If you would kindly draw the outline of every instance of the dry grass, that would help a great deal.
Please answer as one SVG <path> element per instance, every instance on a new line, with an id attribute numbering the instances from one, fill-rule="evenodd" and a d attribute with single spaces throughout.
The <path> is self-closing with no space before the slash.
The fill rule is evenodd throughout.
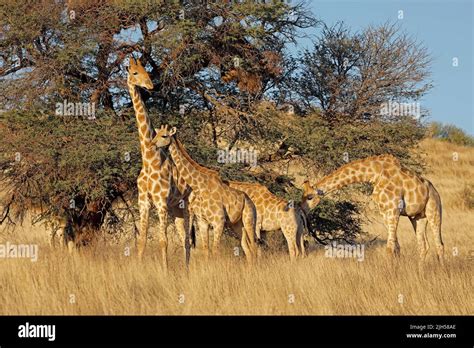
<path id="1" fill-rule="evenodd" d="M 160 268 L 155 245 L 151 244 L 145 259 L 141 263 L 133 256 L 125 256 L 123 247 L 100 245 L 70 257 L 63 251 L 50 249 L 30 227 L 11 235 L 0 236 L 0 242 L 41 242 L 38 262 L 22 259 L 0 259 L 0 314 L 249 314 L 288 314 L 292 315 L 329 314 L 474 314 L 473 275 L 474 259 L 469 259 L 469 252 L 474 249 L 473 237 L 474 225 L 472 210 L 460 201 L 460 196 L 466 185 L 472 185 L 474 176 L 474 150 L 436 141 L 428 140 L 421 145 L 428 152 L 427 161 L 431 169 L 427 176 L 440 192 L 444 206 L 443 236 L 446 248 L 446 270 L 440 269 L 434 257 L 434 251 L 430 249 L 429 258 L 423 267 L 418 266 L 414 235 L 407 219 L 403 219 L 399 231 L 402 255 L 399 261 L 393 261 L 386 256 L 384 243 L 386 234 L 380 218 L 375 215 L 372 223 L 366 227 L 371 234 L 380 236 L 377 242 L 367 247 L 363 263 L 352 259 L 331 259 L 324 257 L 324 248 L 313 249 L 307 258 L 291 264 L 285 253 L 277 252 L 265 255 L 257 267 L 248 267 L 242 257 L 233 257 L 230 243 L 237 245 L 238 241 L 228 240 L 222 257 L 206 263 L 197 251 L 194 255 L 189 274 L 184 270 L 180 250 L 175 244 L 170 250 L 171 268 L 167 276 Z M 459 152 L 459 161 L 452 161 L 452 152 Z M 453 248 L 457 248 L 458 256 L 453 256 Z"/>

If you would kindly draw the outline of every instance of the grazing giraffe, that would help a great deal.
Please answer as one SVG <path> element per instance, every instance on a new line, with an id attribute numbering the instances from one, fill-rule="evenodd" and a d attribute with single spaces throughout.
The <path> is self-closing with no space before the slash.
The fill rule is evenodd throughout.
<path id="1" fill-rule="evenodd" d="M 274 231 L 280 228 L 287 242 L 289 252 L 290 260 L 294 260 L 298 256 L 305 256 L 303 233 L 306 226 L 306 220 L 300 207 L 277 196 L 270 192 L 267 187 L 258 183 L 250 183 L 230 181 L 229 186 L 247 194 L 255 205 L 257 211 L 256 228 L 256 233 L 257 239 L 262 240 L 262 232 Z"/>
<path id="2" fill-rule="evenodd" d="M 444 247 L 441 234 L 442 206 L 439 194 L 430 181 L 409 171 L 402 167 L 398 159 L 391 155 L 380 155 L 354 161 L 341 167 L 334 172 L 324 177 L 313 186 L 305 181 L 302 207 L 307 211 L 315 206 L 320 202 L 320 197 L 345 186 L 354 183 L 367 182 L 373 184 L 374 189 L 371 197 L 377 204 L 384 219 L 384 223 L 388 230 L 387 251 L 392 254 L 398 256 L 400 251 L 400 247 L 397 238 L 397 229 L 400 216 L 407 216 L 410 220 L 415 231 L 420 257 L 423 262 L 425 258 L 429 247 L 426 235 L 426 226 L 429 225 L 434 237 L 438 259 L 442 264 L 444 256 Z"/>
<path id="3" fill-rule="evenodd" d="M 151 90 L 153 86 L 151 79 L 139 60 L 131 57 L 128 72 L 127 83 L 135 112 L 139 136 L 142 159 L 142 169 L 137 180 L 138 192 L 138 201 L 140 216 L 140 225 L 137 245 L 139 258 L 142 258 L 146 246 L 149 218 L 150 198 L 158 211 L 159 223 L 159 232 L 158 237 L 162 263 L 167 270 L 167 247 L 168 243 L 167 234 L 168 212 L 174 216 L 175 226 L 184 244 L 185 262 L 189 265 L 190 249 L 190 242 L 187 224 L 187 185 L 162 149 L 157 149 L 150 145 L 155 134 L 151 122 L 137 86 Z"/>
<path id="4" fill-rule="evenodd" d="M 210 225 L 214 230 L 213 254 L 217 254 L 225 223 L 229 222 L 230 226 L 237 234 L 241 234 L 241 245 L 248 261 L 252 262 L 257 253 L 256 245 L 255 230 L 256 210 L 254 205 L 250 199 L 245 193 L 230 187 L 222 181 L 217 172 L 202 166 L 193 160 L 179 141 L 175 136 L 176 128 L 168 129 L 168 125 L 156 130 L 156 135 L 151 143 L 159 148 L 168 147 L 171 157 L 178 171 L 192 190 L 191 194 L 195 201 L 191 203 L 193 212 L 197 218 L 199 231 L 207 232 Z M 208 238 L 207 233 L 200 233 L 206 253 L 208 258 Z"/>

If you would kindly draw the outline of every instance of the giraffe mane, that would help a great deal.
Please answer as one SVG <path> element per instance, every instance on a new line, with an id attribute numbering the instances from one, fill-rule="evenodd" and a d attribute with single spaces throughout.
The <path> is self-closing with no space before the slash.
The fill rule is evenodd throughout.
<path id="1" fill-rule="evenodd" d="M 340 167 L 335 171 L 332 173 L 335 175 L 349 167 L 350 167 L 356 164 L 371 162 L 379 160 L 388 160 L 393 162 L 397 164 L 400 164 L 399 159 L 394 156 L 390 154 L 384 154 L 380 155 L 372 156 L 352 161 Z M 328 175 L 331 176 L 333 175 Z"/>
<path id="2" fill-rule="evenodd" d="M 177 137 L 173 136 L 173 138 L 175 141 L 179 149 L 185 158 L 190 162 L 192 166 L 201 172 L 207 174 L 219 176 L 218 172 L 214 170 L 201 165 L 201 164 L 197 163 L 188 153 L 182 144 Z"/>
<path id="3" fill-rule="evenodd" d="M 365 163 L 369 163 L 375 161 L 388 161 L 400 167 L 400 161 L 394 156 L 390 154 L 383 154 L 381 155 L 372 156 L 361 159 L 355 160 L 344 165 L 340 167 L 336 170 L 330 174 L 323 177 L 316 183 L 315 188 L 323 184 L 327 181 L 338 176 L 342 172 L 346 169 L 358 164 Z"/>

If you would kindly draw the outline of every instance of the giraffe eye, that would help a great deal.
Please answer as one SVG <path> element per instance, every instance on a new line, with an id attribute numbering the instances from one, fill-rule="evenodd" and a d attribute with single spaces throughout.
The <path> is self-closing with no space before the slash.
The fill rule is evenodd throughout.
<path id="1" fill-rule="evenodd" d="M 307 200 L 312 200 L 314 197 L 314 195 L 308 195 L 307 198 Z"/>
<path id="2" fill-rule="evenodd" d="M 138 75 L 138 72 L 133 72 L 133 75 Z"/>

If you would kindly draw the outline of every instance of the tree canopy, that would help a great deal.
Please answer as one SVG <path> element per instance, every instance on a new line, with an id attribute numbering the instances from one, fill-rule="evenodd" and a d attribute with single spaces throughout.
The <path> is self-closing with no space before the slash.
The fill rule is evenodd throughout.
<path id="1" fill-rule="evenodd" d="M 126 84 L 126 66 L 128 57 L 134 53 L 148 69 L 154 84 L 154 90 L 141 92 L 155 125 L 166 123 L 178 126 L 182 140 L 194 158 L 203 164 L 218 170 L 226 178 L 260 181 L 279 194 L 289 198 L 297 198 L 299 193 L 292 183 L 295 178 L 271 169 L 267 164 L 299 158 L 325 173 L 350 160 L 388 152 L 419 169 L 421 164 L 406 149 L 415 147 L 424 132 L 420 116 L 381 113 L 382 104 L 390 102 L 417 102 L 429 89 L 429 56 L 423 46 L 391 24 L 367 28 L 360 33 L 352 33 L 343 23 L 329 28 L 314 17 L 303 2 L 294 4 L 283 2 L 88 0 L 17 2 L 0 0 L 0 125 L 1 179 L 20 211 L 33 205 L 43 205 L 49 214 L 68 214 L 82 226 L 93 220 L 97 229 L 115 199 L 136 193 L 135 181 L 140 167 L 138 139 L 133 112 Z M 216 150 L 240 147 L 256 146 L 259 150 L 258 173 L 246 164 L 219 164 Z M 317 28 L 320 33 L 312 48 L 295 55 L 288 49 L 309 28 Z M 82 102 L 94 108 L 94 118 L 56 113 L 58 105 Z M 354 229 L 358 222 L 351 213 L 344 215 L 342 223 L 332 222 L 318 228 L 326 233 L 332 230 Z M 353 206 L 330 203 L 327 209 L 358 213 Z"/>

